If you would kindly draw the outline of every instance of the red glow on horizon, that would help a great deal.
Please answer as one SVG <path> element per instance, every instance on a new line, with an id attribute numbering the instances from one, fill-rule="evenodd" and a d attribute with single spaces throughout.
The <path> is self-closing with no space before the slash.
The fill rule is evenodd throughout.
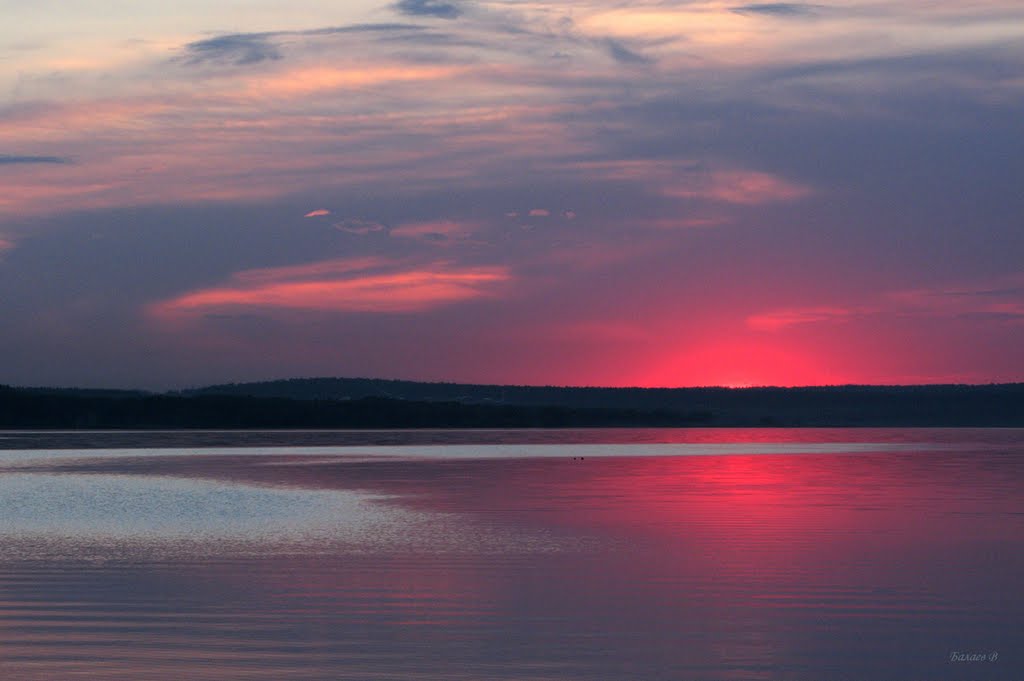
<path id="1" fill-rule="evenodd" d="M 788 345 L 775 339 L 763 340 L 736 339 L 718 342 L 713 341 L 669 352 L 651 362 L 650 366 L 637 373 L 635 383 L 639 387 L 715 386 L 733 388 L 764 386 L 792 387 L 806 385 L 824 385 L 850 383 L 850 377 L 831 368 L 821 349 L 810 350 L 797 344 Z"/>

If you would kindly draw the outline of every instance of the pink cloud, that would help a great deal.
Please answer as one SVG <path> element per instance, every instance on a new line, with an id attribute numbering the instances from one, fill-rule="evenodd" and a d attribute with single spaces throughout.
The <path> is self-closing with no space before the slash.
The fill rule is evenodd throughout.
<path id="1" fill-rule="evenodd" d="M 701 164 L 681 162 L 650 160 L 592 162 L 577 164 L 576 168 L 610 179 L 638 182 L 654 187 L 664 195 L 678 198 L 697 199 L 744 205 L 797 200 L 813 194 L 811 188 L 773 174 L 749 169 L 705 167 Z"/>
<path id="2" fill-rule="evenodd" d="M 240 307 L 345 312 L 376 312 L 393 313 L 422 311 L 462 301 L 494 295 L 500 285 L 510 281 L 508 269 L 501 267 L 463 267 L 444 262 L 421 266 L 409 266 L 374 258 L 334 260 L 295 266 L 249 270 L 237 273 L 224 285 L 195 291 L 155 304 L 150 311 L 160 317 L 237 311 Z"/>
<path id="3" fill-rule="evenodd" d="M 403 82 L 416 83 L 448 79 L 465 74 L 465 67 L 408 65 L 396 64 L 358 64 L 352 67 L 305 66 L 266 75 L 253 76 L 246 84 L 246 94 L 257 98 L 272 97 L 303 97 L 322 92 L 370 87 Z"/>
<path id="4" fill-rule="evenodd" d="M 753 329 L 763 331 L 777 331 L 795 325 L 829 322 L 830 323 L 843 322 L 865 313 L 863 309 L 838 307 L 806 307 L 775 310 L 749 316 L 746 321 L 747 326 Z"/>
<path id="5" fill-rule="evenodd" d="M 776 331 L 797 325 L 820 323 L 841 323 L 857 318 L 879 317 L 898 318 L 971 318 L 1000 320 L 1013 323 L 1024 323 L 1024 276 L 1016 275 L 998 279 L 954 286 L 912 289 L 888 293 L 864 305 L 830 305 L 786 308 L 766 311 L 748 317 L 745 322 L 749 328 L 761 331 Z"/>
<path id="6" fill-rule="evenodd" d="M 370 270 L 385 270 L 392 264 L 384 258 L 368 256 L 367 257 L 343 258 L 291 266 L 245 270 L 234 274 L 232 280 L 244 283 L 260 283 L 269 282 L 315 280 L 327 278 L 343 277 Z"/>
<path id="7" fill-rule="evenodd" d="M 401 238 L 426 239 L 447 239 L 467 237 L 476 226 L 452 221 L 443 221 L 431 221 L 405 224 L 394 228 L 390 231 L 391 236 Z"/>
<path id="8" fill-rule="evenodd" d="M 789 201 L 803 198 L 811 193 L 808 188 L 767 173 L 745 170 L 730 170 L 726 171 L 715 171 L 683 179 L 676 184 L 666 187 L 665 192 L 671 196 L 690 198 L 697 198 L 736 204 L 757 204 L 780 201 Z"/>
<path id="9" fill-rule="evenodd" d="M 335 228 L 341 231 L 353 234 L 364 235 L 382 231 L 386 229 L 384 225 L 376 222 L 350 218 L 333 224 Z"/>
<path id="10" fill-rule="evenodd" d="M 905 313 L 941 317 L 995 317 L 1011 321 L 1024 322 L 1024 275 L 1013 275 L 1003 278 L 948 287 L 924 288 L 893 292 L 887 296 L 889 303 Z"/>
<path id="11" fill-rule="evenodd" d="M 720 217 L 708 217 L 670 218 L 641 222 L 641 226 L 667 230 L 678 229 L 709 228 L 717 227 L 731 222 L 730 218 Z"/>
<path id="12" fill-rule="evenodd" d="M 329 210 L 325 209 L 317 209 L 309 212 L 304 215 L 305 218 L 311 218 L 316 217 L 327 216 L 331 214 Z"/>
<path id="13" fill-rule="evenodd" d="M 341 68 L 304 68 L 244 74 L 211 71 L 195 82 L 177 84 L 154 96 L 146 86 L 142 92 L 103 93 L 105 99 L 55 103 L 13 111 L 0 129 L 0 144 L 18 148 L 30 143 L 39 153 L 74 157 L 78 163 L 20 168 L 0 193 L 0 213 L 21 215 L 181 201 L 229 201 L 270 200 L 291 194 L 358 186 L 361 191 L 427 190 L 443 187 L 487 184 L 494 168 L 510 158 L 552 157 L 565 150 L 549 143 L 557 133 L 557 124 L 545 120 L 540 105 L 472 105 L 487 94 L 489 85 L 458 69 L 400 65 L 355 64 Z M 364 100 L 377 86 L 416 96 L 417 79 L 434 79 L 440 98 L 433 105 L 367 113 Z M 271 94 L 278 85 L 286 91 L 267 109 L 254 109 L 254 95 L 267 83 Z M 336 154 L 323 154 L 325 148 L 357 150 L 338 164 Z M 131 144 L 115 145 L 103 142 L 127 136 Z M 419 139 L 414 146 L 397 142 L 409 135 Z M 445 78 L 455 72 L 466 77 Z"/>
<path id="14" fill-rule="evenodd" d="M 536 208 L 529 211 L 529 216 L 534 217 L 546 217 L 550 215 L 550 211 L 546 209 Z"/>

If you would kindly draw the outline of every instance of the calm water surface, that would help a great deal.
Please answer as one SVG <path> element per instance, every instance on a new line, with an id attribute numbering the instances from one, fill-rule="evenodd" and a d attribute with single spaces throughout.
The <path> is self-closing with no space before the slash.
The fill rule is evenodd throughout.
<path id="1" fill-rule="evenodd" d="M 0 433 L 0 679 L 375 679 L 902 680 L 1024 681 L 1024 431 L 919 429 L 745 430 L 684 430 L 157 433 Z"/>

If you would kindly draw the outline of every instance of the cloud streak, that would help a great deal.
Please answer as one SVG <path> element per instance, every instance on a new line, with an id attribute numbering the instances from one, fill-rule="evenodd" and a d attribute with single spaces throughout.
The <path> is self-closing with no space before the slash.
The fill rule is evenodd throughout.
<path id="1" fill-rule="evenodd" d="M 759 4 L 748 4 L 731 8 L 732 11 L 739 14 L 760 15 L 783 18 L 802 18 L 816 15 L 821 9 L 819 5 L 799 3 L 763 3 Z"/>
<path id="2" fill-rule="evenodd" d="M 467 238 L 472 232 L 475 226 L 443 219 L 442 221 L 433 221 L 403 224 L 390 230 L 390 235 L 395 238 L 422 240 L 433 242 L 446 242 L 451 240 Z"/>
<path id="3" fill-rule="evenodd" d="M 458 5 L 442 0 L 400 0 L 391 6 L 398 13 L 409 16 L 425 17 L 445 19 L 456 19 L 464 13 Z"/>
<path id="4" fill-rule="evenodd" d="M 864 314 L 864 310 L 852 308 L 822 306 L 818 307 L 794 308 L 770 311 L 750 316 L 746 321 L 747 326 L 757 331 L 779 331 L 797 325 L 824 323 L 841 323 Z"/>
<path id="5" fill-rule="evenodd" d="M 1024 289 L 1021 276 L 1012 276 L 999 280 L 959 286 L 922 288 L 890 292 L 866 305 L 826 305 L 784 308 L 757 313 L 746 318 L 746 326 L 757 331 L 777 332 L 799 326 L 817 324 L 828 325 L 843 324 L 854 320 L 883 319 L 921 319 L 984 320 L 1024 322 Z"/>
<path id="6" fill-rule="evenodd" d="M 588 161 L 575 164 L 578 169 L 591 175 L 615 181 L 634 182 L 655 190 L 667 197 L 704 200 L 729 204 L 748 205 L 793 201 L 809 197 L 814 193 L 810 187 L 770 173 L 756 170 L 713 166 L 703 163 L 654 159 L 637 159 L 617 161 Z"/>
<path id="7" fill-rule="evenodd" d="M 280 42 L 286 38 L 313 38 L 352 34 L 407 34 L 422 30 L 421 26 L 405 23 L 367 23 L 302 30 L 240 33 L 225 34 L 191 42 L 185 45 L 182 61 L 190 65 L 198 65 L 206 63 L 228 63 L 241 66 L 282 59 L 284 55 Z"/>
<path id="8" fill-rule="evenodd" d="M 72 160 L 66 157 L 45 155 L 12 155 L 0 154 L 0 166 L 9 165 L 67 164 Z"/>
<path id="9" fill-rule="evenodd" d="M 154 305 L 149 309 L 157 318 L 232 313 L 241 310 L 294 310 L 351 313 L 405 313 L 420 312 L 460 302 L 494 295 L 500 286 L 510 281 L 510 273 L 505 267 L 461 266 L 443 262 L 420 266 L 406 266 L 380 258 L 330 260 L 306 265 L 243 271 L 235 274 L 226 285 L 195 291 Z"/>
<path id="10" fill-rule="evenodd" d="M 645 65 L 653 63 L 654 60 L 644 55 L 629 48 L 620 41 L 610 38 L 606 38 L 604 43 L 609 55 L 616 61 L 622 64 L 633 65 Z"/>
<path id="11" fill-rule="evenodd" d="M 189 43 L 186 47 L 186 63 L 197 64 L 208 62 L 229 62 L 235 65 L 248 65 L 270 60 L 277 60 L 282 58 L 281 52 L 271 40 L 272 34 L 231 34 Z"/>
<path id="12" fill-rule="evenodd" d="M 354 218 L 348 218 L 335 223 L 334 227 L 337 231 L 358 235 L 364 235 L 386 231 L 386 226 L 378 222 Z"/>
<path id="13" fill-rule="evenodd" d="M 1024 323 L 1024 277 L 1017 275 L 998 281 L 983 282 L 973 285 L 911 289 L 892 293 L 887 296 L 890 305 L 914 315 L 966 319 L 986 319 L 1019 323 Z"/>

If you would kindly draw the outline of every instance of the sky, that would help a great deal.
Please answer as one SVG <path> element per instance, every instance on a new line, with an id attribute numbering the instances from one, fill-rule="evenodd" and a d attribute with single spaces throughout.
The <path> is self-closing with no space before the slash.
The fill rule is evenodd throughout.
<path id="1" fill-rule="evenodd" d="M 513 384 L 645 386 L 1024 382 L 1024 8 L 1018 0 L 851 0 L 810 4 L 685 1 L 261 0 L 0 1 L 0 384 L 164 389 L 298 376 L 352 376 Z"/>

